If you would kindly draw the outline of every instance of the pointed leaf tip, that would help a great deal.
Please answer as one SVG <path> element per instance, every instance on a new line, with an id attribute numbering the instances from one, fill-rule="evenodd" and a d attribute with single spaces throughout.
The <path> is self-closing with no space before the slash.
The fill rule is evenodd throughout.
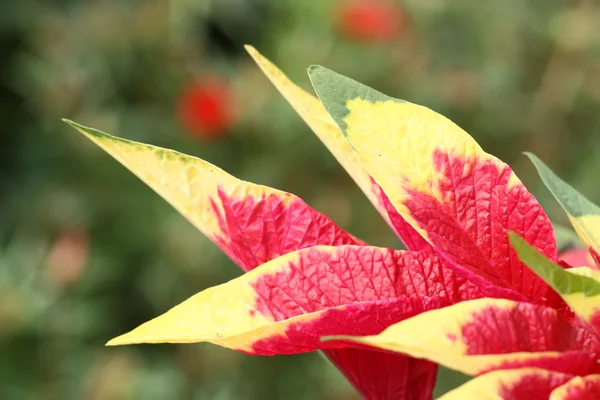
<path id="1" fill-rule="evenodd" d="M 123 343 L 119 340 L 120 336 L 115 338 L 114 338 L 108 341 L 105 345 L 105 346 L 110 347 L 118 346 L 126 344 L 124 343 Z"/>
<path id="2" fill-rule="evenodd" d="M 369 89 L 350 78 L 343 76 L 327 68 L 317 65 L 312 65 L 307 68 L 309 78 L 317 96 L 326 110 L 333 119 L 345 137 L 347 127 L 345 119 L 349 112 L 348 103 L 352 100 L 362 98 L 361 94 L 355 89 Z"/>
<path id="3" fill-rule="evenodd" d="M 595 204 L 558 176 L 536 156 L 530 153 L 525 153 L 536 168 L 542 180 L 548 189 L 566 212 L 570 221 L 580 238 L 590 250 L 600 267 L 600 249 L 600 207 Z"/>
<path id="4" fill-rule="evenodd" d="M 311 74 L 318 74 L 320 70 L 321 71 L 324 70 L 328 70 L 328 69 L 322 66 L 315 64 L 311 64 L 307 69 L 309 76 L 311 76 Z"/>
<path id="5" fill-rule="evenodd" d="M 61 118 L 61 121 L 67 124 L 76 129 L 84 128 L 83 127 L 83 126 L 69 119 L 65 118 Z"/>
<path id="6" fill-rule="evenodd" d="M 525 154 L 535 166 L 539 173 L 544 183 L 553 195 L 571 217 L 581 217 L 591 215 L 596 215 L 600 214 L 600 207 L 592 202 L 557 175 L 540 159 L 532 153 L 526 152 Z"/>
<path id="7" fill-rule="evenodd" d="M 133 340 L 131 339 L 132 335 L 131 332 L 127 332 L 129 333 L 122 334 L 118 336 L 113 338 L 106 343 L 105 346 L 110 347 L 121 346 L 126 345 L 146 343 L 143 339 L 142 341 L 138 336 L 138 340 Z"/>
<path id="8" fill-rule="evenodd" d="M 94 141 L 97 139 L 117 139 L 126 142 L 130 142 L 130 141 L 116 137 L 93 128 L 88 127 L 68 119 L 63 118 L 62 121 Z M 102 147 L 100 143 L 96 142 L 101 147 Z"/>
<path id="9" fill-rule="evenodd" d="M 245 50 L 253 57 L 254 57 L 254 55 L 258 53 L 258 52 L 255 47 L 249 44 L 245 44 L 244 47 Z"/>
<path id="10" fill-rule="evenodd" d="M 348 135 L 348 118 L 352 108 L 355 112 L 358 109 L 366 111 L 360 107 L 365 104 L 378 105 L 389 103 L 405 103 L 404 100 L 394 98 L 386 95 L 349 77 L 340 74 L 325 67 L 317 65 L 311 65 L 308 70 L 309 77 L 315 91 L 321 102 L 329 114 L 334 120 L 344 135 Z M 354 147 L 353 142 L 349 140 L 350 147 Z"/>

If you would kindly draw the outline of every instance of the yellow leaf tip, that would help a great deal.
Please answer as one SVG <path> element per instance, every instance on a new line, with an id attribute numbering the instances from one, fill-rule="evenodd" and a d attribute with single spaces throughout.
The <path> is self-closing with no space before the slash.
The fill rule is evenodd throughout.
<path id="1" fill-rule="evenodd" d="M 244 45 L 244 47 L 247 52 L 255 62 L 259 65 L 263 62 L 264 62 L 264 58 L 260 52 L 253 46 L 248 44 Z"/>
<path id="2" fill-rule="evenodd" d="M 65 118 L 60 119 L 70 126 L 79 131 L 82 133 L 86 134 L 86 135 L 94 133 L 95 130 L 92 129 L 73 121 Z"/>
<path id="3" fill-rule="evenodd" d="M 133 342 L 127 339 L 128 334 L 124 334 L 119 336 L 118 336 L 108 341 L 105 345 L 106 346 L 118 346 L 122 345 L 133 344 Z"/>
<path id="4" fill-rule="evenodd" d="M 73 121 L 66 118 L 61 118 L 61 121 L 77 129 L 78 129 L 83 126 Z"/>
<path id="5" fill-rule="evenodd" d="M 124 345 L 117 339 L 119 338 L 115 338 L 110 340 L 104 345 L 107 346 L 111 346 L 109 347 Z"/>

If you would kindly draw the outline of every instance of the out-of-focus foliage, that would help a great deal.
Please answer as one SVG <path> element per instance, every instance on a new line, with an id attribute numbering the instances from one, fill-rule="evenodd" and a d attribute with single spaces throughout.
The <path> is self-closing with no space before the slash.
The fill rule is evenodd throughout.
<path id="1" fill-rule="evenodd" d="M 58 120 L 62 116 L 133 139 L 197 155 L 241 178 L 293 192 L 355 234 L 373 244 L 399 247 L 399 243 L 364 196 L 243 51 L 243 43 L 251 43 L 308 88 L 305 66 L 323 64 L 391 95 L 431 107 L 466 128 L 486 150 L 509 162 L 558 223 L 568 223 L 520 151 L 528 149 L 547 161 L 554 170 L 597 203 L 600 198 L 598 181 L 600 137 L 600 5 L 592 1 L 510 1 L 488 2 L 395 0 L 393 19 L 404 26 L 374 35 L 364 34 L 374 23 L 348 11 L 350 0 L 130 0 L 21 0 L 4 2 L 0 16 L 0 270 L 0 399 L 352 399 L 356 396 L 336 371 L 316 355 L 266 358 L 249 357 L 209 345 L 104 348 L 105 341 L 138 325 L 203 289 L 225 281 L 242 273 L 223 254 L 145 185 Z M 439 392 L 459 384 L 454 376 L 442 376 Z M 199 115 L 191 124 L 184 119 L 197 108 Z M 190 98 L 190 90 L 199 90 L 204 95 Z"/>

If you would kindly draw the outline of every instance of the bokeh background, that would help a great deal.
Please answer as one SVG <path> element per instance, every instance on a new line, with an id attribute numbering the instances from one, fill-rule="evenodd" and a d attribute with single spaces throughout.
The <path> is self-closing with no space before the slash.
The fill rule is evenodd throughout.
<path id="1" fill-rule="evenodd" d="M 293 192 L 358 236 L 376 245 L 401 246 L 355 185 L 244 52 L 243 43 L 253 44 L 301 85 L 310 87 L 304 68 L 311 64 L 322 64 L 394 96 L 428 106 L 448 116 L 472 134 L 486 150 L 509 162 L 556 222 L 565 223 L 565 218 L 520 152 L 532 151 L 593 200 L 600 201 L 600 3 L 593 1 L 532 0 L 476 1 L 231 0 L 23 0 L 3 2 L 0 18 L 0 399 L 198 399 L 355 399 L 355 395 L 339 374 L 316 354 L 282 357 L 254 358 L 206 344 L 103 348 L 107 340 L 161 313 L 200 290 L 240 275 L 240 270 L 172 208 L 115 161 L 59 120 L 62 116 L 120 136 L 182 151 L 208 160 L 241 178 Z M 443 372 L 437 393 L 457 384 L 460 377 Z"/>

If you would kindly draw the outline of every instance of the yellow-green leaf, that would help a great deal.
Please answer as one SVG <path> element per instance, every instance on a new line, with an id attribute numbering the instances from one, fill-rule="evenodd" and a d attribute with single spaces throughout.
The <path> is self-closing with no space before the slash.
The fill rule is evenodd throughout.
<path id="1" fill-rule="evenodd" d="M 544 183 L 566 212 L 570 221 L 581 239 L 589 249 L 597 264 L 600 266 L 600 207 L 596 205 L 559 177 L 536 156 L 530 153 L 526 153 L 538 171 Z"/>
<path id="2" fill-rule="evenodd" d="M 600 271 L 585 267 L 566 269 L 548 259 L 542 254 L 532 247 L 522 238 L 513 232 L 509 232 L 510 242 L 521 260 L 525 264 L 553 288 L 578 315 L 597 329 L 600 328 L 600 285 Z"/>

